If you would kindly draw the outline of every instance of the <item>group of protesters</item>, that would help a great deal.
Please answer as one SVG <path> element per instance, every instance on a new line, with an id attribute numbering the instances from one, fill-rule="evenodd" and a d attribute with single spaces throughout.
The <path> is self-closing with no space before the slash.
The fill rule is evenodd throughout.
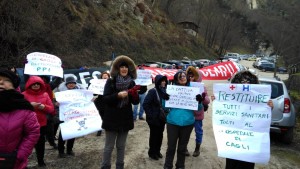
<path id="1" fill-rule="evenodd" d="M 190 110 L 182 108 L 171 108 L 164 106 L 171 96 L 167 93 L 168 81 L 167 76 L 159 75 L 155 76 L 155 86 L 147 92 L 147 86 L 136 85 L 134 80 L 137 78 L 137 68 L 133 60 L 126 56 L 122 55 L 116 58 L 112 63 L 110 71 L 102 74 L 101 78 L 107 79 L 104 89 L 103 95 L 99 95 L 93 100 L 99 112 L 103 122 L 102 127 L 105 131 L 105 142 L 101 165 L 101 169 L 110 169 L 113 149 L 116 147 L 117 153 L 115 165 L 117 169 L 123 169 L 126 143 L 128 132 L 134 128 L 134 123 L 137 117 L 141 120 L 144 120 L 143 113 L 145 110 L 146 120 L 150 130 L 148 157 L 154 160 L 158 160 L 164 156 L 161 150 L 165 125 L 167 132 L 167 148 L 163 169 L 172 169 L 175 154 L 177 151 L 176 169 L 185 169 L 185 159 L 189 154 L 187 147 L 191 134 L 194 128 L 196 137 L 195 142 L 195 149 L 193 153 L 194 158 L 200 156 L 200 147 L 202 142 L 203 132 L 202 126 L 205 112 L 210 101 L 206 88 L 204 86 L 204 92 L 196 95 L 195 99 L 198 104 L 197 110 Z M 54 141 L 59 123 L 64 123 L 61 121 L 52 119 L 57 119 L 59 104 L 52 93 L 75 89 L 84 89 L 76 80 L 73 76 L 67 77 L 64 82 L 58 83 L 51 88 L 49 81 L 41 76 L 30 76 L 26 83 L 25 90 L 21 94 L 19 88 L 20 79 L 15 72 L 9 69 L 2 69 L 0 73 L 0 155 L 10 155 L 12 158 L 0 163 L 0 169 L 3 165 L 7 168 L 26 168 L 29 156 L 35 147 L 38 166 L 42 167 L 46 166 L 44 159 L 46 137 L 51 146 L 58 149 L 58 157 L 63 158 L 67 156 L 74 156 L 73 148 L 75 139 L 63 140 L 61 130 L 58 135 L 58 145 Z M 185 71 L 179 70 L 174 76 L 174 85 L 181 86 L 190 86 L 190 82 L 202 82 L 202 75 L 200 71 L 191 66 Z M 229 159 L 225 167 L 229 169 L 248 168 L 254 168 L 254 163 L 247 162 Z M 250 72 L 246 71 L 246 76 L 239 74 L 237 78 L 257 77 Z M 138 104 L 140 104 L 140 112 L 137 114 Z M 101 136 L 101 130 L 96 135 Z"/>

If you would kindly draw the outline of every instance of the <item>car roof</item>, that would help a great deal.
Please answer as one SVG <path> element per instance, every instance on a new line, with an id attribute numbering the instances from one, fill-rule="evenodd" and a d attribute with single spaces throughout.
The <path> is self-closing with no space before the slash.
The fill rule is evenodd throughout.
<path id="1" fill-rule="evenodd" d="M 266 81 L 271 82 L 284 83 L 282 81 L 277 79 L 273 77 L 259 77 L 261 76 L 258 77 L 259 81 Z"/>

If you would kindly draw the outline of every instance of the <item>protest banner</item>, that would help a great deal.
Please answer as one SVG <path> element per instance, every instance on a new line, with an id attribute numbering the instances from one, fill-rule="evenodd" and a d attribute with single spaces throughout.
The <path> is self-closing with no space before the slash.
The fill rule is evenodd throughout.
<path id="1" fill-rule="evenodd" d="M 63 140 L 67 140 L 73 138 L 79 137 L 101 130 L 102 121 L 97 109 L 92 101 L 93 95 L 92 91 L 73 89 L 75 90 L 69 90 L 60 92 L 56 92 L 55 95 L 56 100 L 60 103 L 59 110 L 59 117 L 60 121 L 64 121 L 65 122 L 60 124 Z"/>
<path id="2" fill-rule="evenodd" d="M 90 87 L 89 85 L 88 90 L 93 92 L 95 94 L 103 95 L 104 87 L 106 83 L 107 79 L 91 79 L 90 82 Z"/>
<path id="3" fill-rule="evenodd" d="M 233 159 L 249 162 L 267 164 L 270 158 L 270 138 L 269 136 L 271 120 L 271 109 L 267 104 L 271 96 L 271 85 L 247 84 L 228 84 L 214 84 L 213 88 L 215 99 L 213 103 L 212 113 L 213 117 L 213 128 L 218 150 L 218 156 Z"/>
<path id="4" fill-rule="evenodd" d="M 135 80 L 136 85 L 140 85 L 145 86 L 152 84 L 151 71 L 149 70 L 144 70 L 138 69 L 137 72 L 137 78 Z"/>
<path id="5" fill-rule="evenodd" d="M 199 94 L 200 94 L 199 88 L 197 87 L 180 86 L 174 85 L 168 85 L 167 90 L 167 92 L 170 96 L 169 100 L 167 101 L 165 106 L 168 107 L 175 108 L 179 108 L 193 110 L 197 110 L 198 108 L 198 101 L 196 101 L 196 95 Z"/>
<path id="6" fill-rule="evenodd" d="M 56 56 L 49 54 L 45 53 L 35 52 L 27 55 L 27 59 L 28 63 L 25 64 L 24 74 L 33 75 L 51 75 L 61 77 L 63 77 L 63 71 L 61 59 Z"/>

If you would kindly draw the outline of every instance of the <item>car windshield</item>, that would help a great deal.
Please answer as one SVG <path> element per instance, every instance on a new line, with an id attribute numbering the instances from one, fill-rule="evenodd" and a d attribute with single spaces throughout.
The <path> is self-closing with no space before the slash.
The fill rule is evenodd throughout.
<path id="1" fill-rule="evenodd" d="M 264 81 L 260 81 L 260 84 L 267 84 L 271 85 L 271 92 L 272 90 L 271 95 L 271 99 L 273 99 L 283 95 L 284 94 L 283 89 L 283 87 L 281 83 L 276 83 Z"/>

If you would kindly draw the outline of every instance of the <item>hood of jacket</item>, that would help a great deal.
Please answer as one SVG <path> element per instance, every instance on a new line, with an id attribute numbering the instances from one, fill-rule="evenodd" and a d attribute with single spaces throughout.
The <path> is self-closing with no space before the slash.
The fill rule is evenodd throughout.
<path id="1" fill-rule="evenodd" d="M 45 92 L 45 85 L 43 79 L 38 76 L 31 76 L 27 81 L 25 86 L 25 90 L 31 93 L 36 93 Z M 40 90 L 37 92 L 36 92 L 31 89 L 31 85 L 35 83 L 39 83 L 40 85 Z"/>
<path id="2" fill-rule="evenodd" d="M 241 71 L 236 73 L 233 77 L 231 81 L 231 83 L 239 84 L 243 82 L 242 81 L 246 80 L 249 81 L 249 84 L 259 84 L 259 82 L 258 77 L 251 72 L 247 70 L 245 71 Z"/>
<path id="3" fill-rule="evenodd" d="M 159 89 L 159 87 L 162 81 L 165 80 L 166 82 L 166 88 L 167 86 L 168 81 L 166 76 L 160 75 L 156 75 L 155 80 L 155 88 Z"/>
<path id="4" fill-rule="evenodd" d="M 194 68 L 196 67 L 190 66 L 186 69 L 186 74 L 188 75 L 189 74 L 193 74 L 195 80 L 196 78 L 198 81 L 199 77 L 199 71 L 196 70 L 198 69 Z M 201 80 L 202 82 L 202 79 Z"/>
<path id="5" fill-rule="evenodd" d="M 136 65 L 135 64 L 133 60 L 127 56 L 123 55 L 118 56 L 114 61 L 113 61 L 110 72 L 112 78 L 115 78 L 119 73 L 119 68 L 120 64 L 124 63 L 125 62 L 128 66 L 128 75 L 129 75 L 134 79 L 138 78 L 137 77 Z"/>

